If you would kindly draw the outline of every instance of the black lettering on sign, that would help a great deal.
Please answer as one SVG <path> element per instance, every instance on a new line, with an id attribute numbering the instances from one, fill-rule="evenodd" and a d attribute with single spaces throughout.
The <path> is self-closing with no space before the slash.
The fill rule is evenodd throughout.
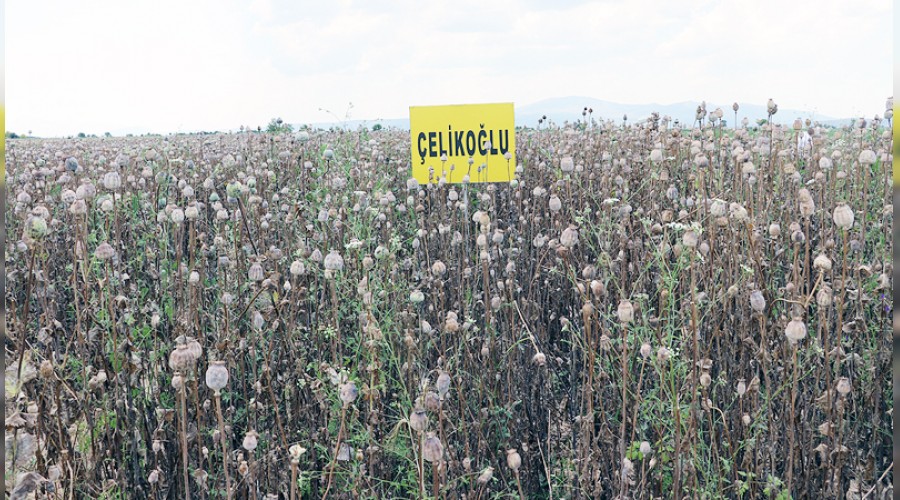
<path id="1" fill-rule="evenodd" d="M 418 152 L 420 156 L 420 164 L 425 164 L 425 157 L 427 153 L 427 149 L 425 147 L 424 143 L 426 140 L 426 135 L 424 132 L 420 132 L 417 137 L 417 146 Z"/>
<path id="2" fill-rule="evenodd" d="M 435 151 L 437 132 L 428 132 L 429 157 L 436 157 L 438 156 Z"/>
<path id="3" fill-rule="evenodd" d="M 499 147 L 501 154 L 506 154 L 509 149 L 509 132 L 507 128 L 502 130 L 498 131 L 499 139 Z"/>
<path id="4" fill-rule="evenodd" d="M 478 133 L 478 149 L 479 153 L 483 156 L 487 155 L 487 151 L 485 148 L 485 142 L 487 138 L 487 134 L 484 129 L 484 124 L 480 124 L 480 129 Z"/>

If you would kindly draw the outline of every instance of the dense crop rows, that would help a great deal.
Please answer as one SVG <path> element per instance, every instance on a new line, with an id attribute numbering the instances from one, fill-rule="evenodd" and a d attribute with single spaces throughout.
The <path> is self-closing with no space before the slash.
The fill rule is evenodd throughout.
<path id="1" fill-rule="evenodd" d="M 892 232 L 890 131 L 887 119 L 834 131 L 796 122 L 795 127 L 725 128 L 719 113 L 703 111 L 691 129 L 656 118 L 641 123 L 547 126 L 517 131 L 517 179 L 510 184 L 420 185 L 409 178 L 409 132 L 390 130 L 7 141 L 7 460 L 42 490 L 88 498 L 248 498 L 341 497 L 544 498 L 759 497 L 787 492 L 808 497 L 888 494 L 892 424 L 890 318 Z M 809 128 L 813 141 L 802 148 L 796 137 Z"/>

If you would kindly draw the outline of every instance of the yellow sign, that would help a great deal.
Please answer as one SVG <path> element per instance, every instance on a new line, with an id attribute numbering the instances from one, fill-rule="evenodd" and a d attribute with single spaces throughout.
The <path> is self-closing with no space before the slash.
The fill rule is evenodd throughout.
<path id="1" fill-rule="evenodd" d="M 432 106 L 410 106 L 410 124 L 413 177 L 421 184 L 438 182 L 443 177 L 450 183 L 507 182 L 513 179 L 516 169 L 514 110 L 512 103 Z"/>

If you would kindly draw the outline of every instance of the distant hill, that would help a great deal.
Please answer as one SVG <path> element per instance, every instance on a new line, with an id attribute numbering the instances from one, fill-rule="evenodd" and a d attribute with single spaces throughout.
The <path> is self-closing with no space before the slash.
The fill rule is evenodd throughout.
<path id="1" fill-rule="evenodd" d="M 545 115 L 555 123 L 573 122 L 583 119 L 582 112 L 585 107 L 593 109 L 592 116 L 594 120 L 613 120 L 620 123 L 624 115 L 628 115 L 628 121 L 632 123 L 646 119 L 653 111 L 688 125 L 694 122 L 698 101 L 688 101 L 671 104 L 648 103 L 644 104 L 626 104 L 580 96 L 572 96 L 545 99 L 534 103 L 515 107 L 515 121 L 517 125 L 535 127 L 538 123 L 538 119 Z M 807 119 L 831 126 L 842 126 L 851 123 L 852 118 L 838 118 L 807 111 L 788 109 L 780 109 L 772 120 L 777 123 L 791 124 L 795 118 Z M 370 128 L 377 123 L 386 128 L 409 129 L 409 118 L 394 118 L 378 120 L 349 120 L 341 122 L 325 122 L 308 124 L 313 127 L 320 128 L 340 127 L 355 129 L 363 126 Z M 739 102 L 738 121 L 747 116 L 751 123 L 768 118 L 765 103 L 761 104 Z M 734 116 L 731 103 L 725 104 L 707 102 L 707 111 L 711 112 L 720 106 L 725 113 L 723 118 L 729 126 L 733 126 Z"/>

